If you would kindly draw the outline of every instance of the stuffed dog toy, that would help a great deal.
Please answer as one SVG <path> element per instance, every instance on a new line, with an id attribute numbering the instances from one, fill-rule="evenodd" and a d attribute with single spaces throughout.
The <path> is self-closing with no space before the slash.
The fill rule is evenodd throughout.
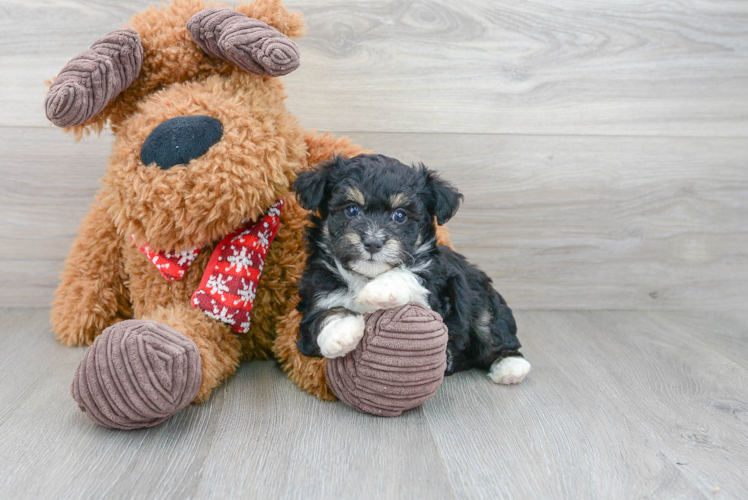
<path id="1" fill-rule="evenodd" d="M 353 157 L 363 150 L 346 140 L 304 131 L 284 106 L 284 87 L 278 78 L 300 66 L 299 50 L 291 39 L 303 33 L 303 20 L 274 0 L 238 4 L 234 9 L 210 7 L 201 0 L 178 0 L 134 15 L 128 27 L 109 33 L 67 64 L 52 84 L 45 103 L 48 119 L 78 137 L 111 126 L 115 140 L 100 192 L 81 225 L 66 262 L 50 315 L 57 338 L 66 345 L 91 345 L 77 371 L 71 390 L 75 399 L 91 419 L 104 426 L 127 429 L 156 425 L 194 401 L 204 401 L 219 384 L 233 374 L 241 360 L 265 359 L 275 355 L 291 378 L 303 389 L 323 399 L 335 399 L 326 373 L 327 360 L 302 356 L 295 345 L 298 328 L 298 283 L 307 257 L 303 239 L 308 214 L 288 191 L 298 172 L 338 154 Z"/>

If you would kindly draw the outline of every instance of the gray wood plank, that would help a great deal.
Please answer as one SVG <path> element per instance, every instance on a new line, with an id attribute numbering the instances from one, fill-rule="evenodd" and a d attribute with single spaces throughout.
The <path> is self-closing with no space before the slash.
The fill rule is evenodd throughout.
<path id="1" fill-rule="evenodd" d="M 566 1 L 561 9 L 554 1 L 515 2 L 486 0 L 377 2 L 369 0 L 291 0 L 288 6 L 305 14 L 309 27 L 308 35 L 299 41 L 303 62 L 300 69 L 287 77 L 292 110 L 301 117 L 304 126 L 343 131 L 641 135 L 740 136 L 748 135 L 748 6 L 741 2 L 602 2 Z M 3 0 L 0 21 L 0 110 L 0 126 L 46 126 L 42 105 L 45 91 L 44 80 L 53 77 L 66 61 L 151 2 L 145 0 L 38 2 Z"/>
<path id="2" fill-rule="evenodd" d="M 384 419 L 358 413 L 338 403 L 323 402 L 297 390 L 273 363 L 249 363 L 228 386 L 224 396 L 228 404 L 216 424 L 216 433 L 202 469 L 200 482 L 195 494 L 196 498 L 404 498 L 455 498 L 440 456 L 435 446 L 422 409 L 417 409 L 397 419 Z"/>
<path id="3" fill-rule="evenodd" d="M 248 363 L 205 404 L 192 406 L 157 428 L 133 432 L 110 431 L 93 425 L 76 409 L 67 389 L 83 350 L 57 346 L 48 329 L 46 309 L 1 310 L 0 316 L 0 498 L 216 498 L 239 497 L 302 498 L 602 498 L 713 498 L 714 487 L 720 488 L 719 498 L 745 498 L 748 494 L 743 472 L 748 466 L 747 369 L 719 351 L 728 347 L 719 332 L 738 332 L 744 313 L 704 315 L 701 320 L 672 312 L 519 312 L 518 316 L 525 353 L 535 367 L 523 385 L 512 387 L 495 386 L 480 372 L 463 373 L 447 379 L 437 395 L 421 408 L 393 420 L 360 415 L 339 403 L 324 403 L 298 391 L 272 362 Z"/>
<path id="4" fill-rule="evenodd" d="M 746 22 L 748 9 L 743 3 L 710 3 L 686 1 L 677 3 L 565 1 L 561 6 L 555 1 L 512 2 L 502 1 L 362 2 L 306 0 L 298 3 L 308 22 L 310 33 L 301 46 L 308 67 L 287 77 L 292 106 L 305 125 L 334 130 L 356 131 L 443 132 L 533 134 L 742 135 L 748 133 L 748 79 Z"/>
<path id="5" fill-rule="evenodd" d="M 591 387 L 590 398 L 609 398 L 620 414 L 625 416 L 632 429 L 641 435 L 640 439 L 665 459 L 674 464 L 678 472 L 694 483 L 705 496 L 710 496 L 717 487 L 725 497 L 740 499 L 748 495 L 744 472 L 748 466 L 748 421 L 740 418 L 735 408 L 745 408 L 748 403 L 748 370 L 724 357 L 719 351 L 692 342 L 688 333 L 693 328 L 686 324 L 678 328 L 662 325 L 652 320 L 652 316 L 678 317 L 678 312 L 631 312 L 532 313 L 522 317 L 532 332 L 547 331 L 539 339 L 543 347 L 554 359 L 554 364 L 566 374 Z"/>
<path id="6" fill-rule="evenodd" d="M 73 138 L 54 128 L 0 128 L 0 175 L 2 179 L 0 186 L 0 259 L 20 259 L 59 260 L 60 255 L 66 255 L 81 219 L 87 211 L 100 187 L 99 180 L 104 174 L 111 147 L 112 137 L 108 131 L 100 136 L 89 137 L 75 144 Z"/>
<path id="7" fill-rule="evenodd" d="M 482 499 L 501 498 L 533 499 L 538 498 L 612 499 L 617 498 L 700 499 L 711 497 L 699 491 L 695 483 L 684 475 L 674 461 L 663 453 L 661 437 L 640 429 L 640 416 L 630 411 L 608 394 L 609 385 L 598 386 L 584 366 L 579 366 L 586 350 L 567 335 L 567 329 L 576 329 L 578 325 L 572 313 L 542 313 L 527 311 L 518 314 L 524 354 L 534 366 L 524 383 L 515 387 L 496 386 L 481 372 L 460 373 L 447 380 L 436 397 L 424 404 L 424 412 L 435 437 L 456 490 L 468 498 Z M 595 366 L 602 368 L 613 362 L 607 355 L 594 359 Z M 597 333 L 588 329 L 579 335 L 584 343 Z M 556 348 L 558 343 L 571 345 L 562 352 Z"/>
<path id="8" fill-rule="evenodd" d="M 744 139 L 716 138 L 578 137 L 441 134 L 356 134 L 351 138 L 374 150 L 409 162 L 422 161 L 443 173 L 466 194 L 466 202 L 450 225 L 456 246 L 491 275 L 512 306 L 519 309 L 728 309 L 742 307 L 748 292 L 748 167 L 748 144 Z M 0 268 L 8 285 L 0 290 L 0 306 L 48 305 L 78 223 L 92 201 L 109 154 L 110 136 L 92 137 L 77 143 L 56 129 L 0 128 L 0 179 Z"/>
<path id="9" fill-rule="evenodd" d="M 445 383 L 437 396 L 423 406 L 441 453 L 453 459 L 445 461 L 457 491 L 475 491 L 474 498 L 502 497 L 515 498 L 710 498 L 717 487 L 723 497 L 739 499 L 748 495 L 744 472 L 748 467 L 748 421 L 743 416 L 747 405 L 748 371 L 716 351 L 691 341 L 692 328 L 686 323 L 677 326 L 658 324 L 649 317 L 678 318 L 676 312 L 524 312 L 518 314 L 524 352 L 535 367 L 525 382 L 516 388 L 497 388 L 475 371 Z M 719 328 L 718 314 L 714 323 Z"/>
<path id="10" fill-rule="evenodd" d="M 647 315 L 667 329 L 676 329 L 688 335 L 691 341 L 705 349 L 712 349 L 716 350 L 736 364 L 748 369 L 748 310 L 742 311 L 730 311 L 718 313 L 706 311 L 680 311 L 676 314 L 660 314 L 656 311 L 651 312 Z"/>
<path id="11" fill-rule="evenodd" d="M 51 336 L 47 310 L 21 309 L 0 309 L 0 427 L 17 410 L 19 405 L 42 385 L 53 369 L 53 364 L 42 361 L 46 358 L 58 360 L 59 369 L 75 369 L 79 358 L 61 345 L 51 342 Z M 31 364 L 29 360 L 36 360 Z"/>

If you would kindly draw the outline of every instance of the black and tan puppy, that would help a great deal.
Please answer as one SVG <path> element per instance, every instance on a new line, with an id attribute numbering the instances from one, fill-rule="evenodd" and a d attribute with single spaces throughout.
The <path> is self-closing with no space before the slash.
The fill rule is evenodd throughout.
<path id="1" fill-rule="evenodd" d="M 298 346 L 303 355 L 333 358 L 344 355 L 354 349 L 364 333 L 363 313 L 400 306 L 412 301 L 423 304 L 442 315 L 449 332 L 447 375 L 474 367 L 489 370 L 489 377 L 496 383 L 508 384 L 519 383 L 530 370 L 530 365 L 520 354 L 514 318 L 504 299 L 493 289 L 490 278 L 461 255 L 444 246 L 437 245 L 434 220 L 442 225 L 456 213 L 463 197 L 452 185 L 424 166 L 409 167 L 394 159 L 379 155 L 361 155 L 350 159 L 338 157 L 300 174 L 294 185 L 301 206 L 316 212 L 308 236 L 310 255 L 300 286 L 301 301 L 298 307 L 303 316 L 299 332 Z"/>

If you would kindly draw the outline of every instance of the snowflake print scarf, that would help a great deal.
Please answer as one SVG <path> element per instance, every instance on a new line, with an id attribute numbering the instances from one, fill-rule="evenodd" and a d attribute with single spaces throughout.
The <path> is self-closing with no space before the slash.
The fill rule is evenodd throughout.
<path id="1" fill-rule="evenodd" d="M 245 333 L 249 330 L 251 312 L 257 288 L 269 247 L 278 231 L 280 220 L 280 212 L 284 204 L 284 199 L 280 199 L 255 223 L 249 222 L 221 240 L 212 253 L 198 288 L 194 293 L 191 300 L 193 307 L 201 309 L 206 315 L 230 325 L 234 331 Z M 146 245 L 139 249 L 144 253 L 164 277 L 169 280 L 181 280 L 186 272 L 199 253 L 199 248 L 179 253 L 155 252 Z"/>

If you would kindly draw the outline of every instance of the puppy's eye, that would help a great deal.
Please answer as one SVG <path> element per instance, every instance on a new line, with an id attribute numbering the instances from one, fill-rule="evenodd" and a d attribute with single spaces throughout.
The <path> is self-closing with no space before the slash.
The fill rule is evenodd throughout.
<path id="1" fill-rule="evenodd" d="M 360 210 L 358 205 L 353 204 L 348 206 L 345 210 L 346 215 L 349 217 L 356 217 L 359 213 Z"/>
<path id="2" fill-rule="evenodd" d="M 392 215 L 392 219 L 397 223 L 403 223 L 407 220 L 407 216 L 405 212 L 401 209 L 398 209 L 394 211 Z"/>

